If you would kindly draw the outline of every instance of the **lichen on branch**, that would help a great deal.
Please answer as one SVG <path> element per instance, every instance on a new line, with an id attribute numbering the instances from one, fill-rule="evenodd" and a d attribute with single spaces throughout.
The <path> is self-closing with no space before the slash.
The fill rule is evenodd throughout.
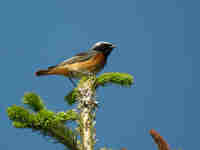
<path id="1" fill-rule="evenodd" d="M 95 76 L 91 76 L 87 79 L 85 78 L 81 79 L 78 85 L 77 89 L 79 94 L 77 98 L 78 102 L 78 110 L 80 111 L 80 115 L 79 126 L 82 144 L 82 150 L 92 150 L 94 149 L 94 145 L 96 141 L 94 134 L 95 130 L 94 126 L 93 125 L 95 121 L 95 119 L 94 121 L 96 109 L 95 109 L 97 105 L 96 98 L 95 94 L 96 94 L 95 86 L 96 78 Z"/>
<path id="2" fill-rule="evenodd" d="M 105 73 L 97 77 L 95 83 L 95 88 L 97 88 L 101 86 L 103 86 L 103 87 L 110 84 L 114 84 L 119 85 L 123 87 L 130 87 L 133 83 L 134 85 L 134 77 L 131 75 L 126 73 L 112 72 L 110 73 Z M 77 97 L 79 94 L 77 88 L 75 88 L 70 92 L 69 93 L 65 98 L 64 98 L 66 102 L 70 105 L 72 105 L 77 102 Z M 81 79 L 79 83 L 79 85 L 82 81 L 83 82 L 88 79 L 86 77 L 82 79 Z"/>

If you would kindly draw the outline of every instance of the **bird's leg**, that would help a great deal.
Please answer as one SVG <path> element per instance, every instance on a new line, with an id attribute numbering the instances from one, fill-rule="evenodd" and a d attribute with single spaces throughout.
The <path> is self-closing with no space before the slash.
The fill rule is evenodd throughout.
<path id="1" fill-rule="evenodd" d="M 76 73 L 81 74 L 83 75 L 81 76 L 87 76 L 92 77 L 90 76 L 95 76 L 95 73 L 94 73 L 87 71 L 76 71 Z M 76 87 L 77 85 L 72 78 L 73 78 L 73 72 L 69 72 L 69 74 L 68 78 L 72 84 Z"/>
<path id="2" fill-rule="evenodd" d="M 95 73 L 91 72 L 88 72 L 88 76 L 95 76 Z"/>
<path id="3" fill-rule="evenodd" d="M 77 86 L 73 79 L 70 77 L 68 77 L 68 78 L 75 88 Z"/>
<path id="4" fill-rule="evenodd" d="M 95 73 L 87 71 L 82 71 L 81 73 L 85 76 L 95 76 Z"/>
<path id="5" fill-rule="evenodd" d="M 73 79 L 72 78 L 73 74 L 72 76 L 72 72 L 70 72 L 68 78 L 75 88 L 77 86 Z"/>

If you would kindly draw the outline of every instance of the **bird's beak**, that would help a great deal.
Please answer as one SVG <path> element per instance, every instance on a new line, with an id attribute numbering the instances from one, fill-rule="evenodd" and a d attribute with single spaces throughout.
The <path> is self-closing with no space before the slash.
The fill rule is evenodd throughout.
<path id="1" fill-rule="evenodd" d="M 111 48 L 116 48 L 116 45 L 112 44 Z"/>

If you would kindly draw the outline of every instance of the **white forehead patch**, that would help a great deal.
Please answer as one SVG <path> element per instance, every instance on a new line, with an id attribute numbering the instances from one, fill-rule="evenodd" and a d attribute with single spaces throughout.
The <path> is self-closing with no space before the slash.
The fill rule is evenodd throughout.
<path id="1" fill-rule="evenodd" d="M 94 46 L 100 46 L 101 44 L 105 44 L 112 45 L 112 43 L 103 41 L 100 41 L 96 43 L 95 42 Z"/>

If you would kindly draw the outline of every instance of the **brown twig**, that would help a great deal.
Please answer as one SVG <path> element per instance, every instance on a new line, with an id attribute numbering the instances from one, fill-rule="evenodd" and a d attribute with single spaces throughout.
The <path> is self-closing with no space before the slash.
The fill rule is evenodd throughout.
<path id="1" fill-rule="evenodd" d="M 170 150 L 170 147 L 169 146 L 162 136 L 157 132 L 153 129 L 152 128 L 149 132 L 152 137 L 153 138 L 155 143 L 157 144 L 158 148 L 158 150 Z"/>

